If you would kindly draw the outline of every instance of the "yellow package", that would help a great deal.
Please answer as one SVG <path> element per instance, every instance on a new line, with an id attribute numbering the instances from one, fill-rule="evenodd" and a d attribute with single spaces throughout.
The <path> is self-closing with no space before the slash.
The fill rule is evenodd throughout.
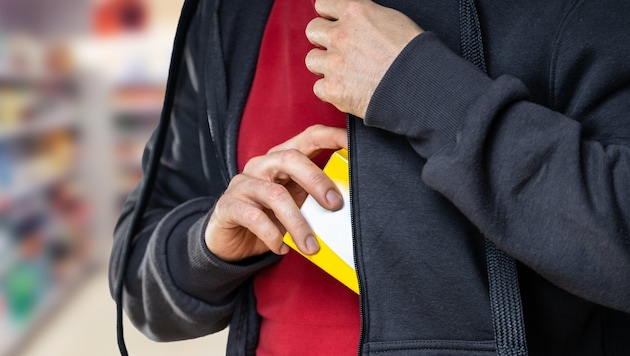
<path id="1" fill-rule="evenodd" d="M 354 263 L 349 194 L 348 153 L 346 149 L 342 149 L 335 152 L 331 157 L 323 170 L 337 186 L 342 195 L 344 202 L 343 207 L 337 211 L 330 211 L 321 207 L 310 195 L 305 201 L 301 208 L 301 212 L 312 228 L 319 243 L 320 249 L 316 254 L 308 256 L 301 253 L 288 232 L 284 237 L 285 243 L 341 282 L 356 293 L 359 294 L 358 283 Z"/>

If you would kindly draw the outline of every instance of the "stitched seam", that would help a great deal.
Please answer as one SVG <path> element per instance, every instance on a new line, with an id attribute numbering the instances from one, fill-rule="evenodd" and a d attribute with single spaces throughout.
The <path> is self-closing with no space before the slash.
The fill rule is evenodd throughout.
<path id="1" fill-rule="evenodd" d="M 434 343 L 460 344 L 463 345 L 486 345 L 490 346 L 495 344 L 495 342 L 490 340 L 486 341 L 476 341 L 454 340 L 433 340 L 415 341 L 400 340 L 396 341 L 374 342 L 370 344 L 377 345 L 397 345 L 395 344 L 401 345 L 405 344 Z"/>
<path id="2" fill-rule="evenodd" d="M 494 354 L 497 351 L 485 350 L 481 350 L 461 348 L 439 348 L 401 348 L 385 350 L 373 351 L 368 352 L 371 354 L 377 354 L 395 352 L 400 351 L 422 350 L 427 351 L 439 351 L 470 352 L 477 352 L 490 353 Z"/>
<path id="3" fill-rule="evenodd" d="M 369 354 L 386 353 L 400 351 L 422 350 L 429 351 L 454 351 L 459 352 L 463 351 L 472 352 L 470 351 L 496 354 L 496 343 L 493 341 L 469 341 L 447 340 L 435 340 L 413 341 L 406 341 L 379 342 L 373 342 L 368 344 L 368 349 L 381 346 L 381 347 L 388 346 L 386 349 L 368 351 Z M 441 346 L 431 345 L 422 346 L 418 343 L 447 343 L 448 345 Z M 482 346 L 491 347 L 495 350 L 481 350 L 474 347 L 476 346 Z M 400 347 L 395 347 L 395 345 L 404 345 L 407 344 L 417 344 L 414 346 Z M 467 344 L 470 347 L 466 347 Z"/>

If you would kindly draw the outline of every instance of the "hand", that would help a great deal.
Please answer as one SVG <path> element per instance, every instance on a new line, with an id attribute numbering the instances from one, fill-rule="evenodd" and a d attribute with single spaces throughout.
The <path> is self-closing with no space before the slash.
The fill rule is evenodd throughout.
<path id="1" fill-rule="evenodd" d="M 405 15 L 395 10 L 381 6 L 369 0 L 316 0 L 315 7 L 320 17 L 313 19 L 306 28 L 306 36 L 313 45 L 320 47 L 309 51 L 305 60 L 307 68 L 312 72 L 324 76 L 314 84 L 314 93 L 321 99 L 332 104 L 342 111 L 363 118 L 375 89 L 394 60 L 408 43 L 424 31 Z"/>
<path id="2" fill-rule="evenodd" d="M 310 227 L 300 212 L 299 207 L 310 193 L 322 207 L 332 210 L 340 209 L 344 201 L 335 185 L 309 157 L 316 155 L 321 149 L 338 149 L 347 146 L 347 133 L 345 129 L 316 125 L 307 129 L 297 136 L 273 148 L 265 155 L 253 158 L 246 165 L 242 173 L 234 177 L 225 192 L 217 202 L 205 231 L 205 240 L 208 247 L 216 256 L 224 260 L 234 262 L 272 250 L 275 254 L 287 254 L 290 248 L 283 242 L 284 233 L 288 230 L 299 249 L 306 254 L 316 253 L 319 248 Z"/>

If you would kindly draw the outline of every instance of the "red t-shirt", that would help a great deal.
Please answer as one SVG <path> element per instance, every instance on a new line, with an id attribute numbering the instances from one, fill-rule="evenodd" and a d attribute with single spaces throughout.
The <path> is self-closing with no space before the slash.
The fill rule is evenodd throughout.
<path id="1" fill-rule="evenodd" d="M 266 153 L 268 149 L 294 136 L 309 126 L 317 123 L 345 128 L 345 115 L 332 106 L 319 100 L 312 92 L 312 87 L 317 77 L 306 69 L 304 59 L 309 50 L 313 47 L 306 38 L 304 32 L 307 23 L 316 16 L 312 0 L 275 0 L 264 34 L 253 85 L 247 101 L 239 134 L 238 163 L 240 171 L 251 157 Z M 258 312 L 262 318 L 259 343 L 257 355 L 291 355 L 356 354 L 360 330 L 359 300 L 357 295 L 297 253 L 291 251 L 281 261 L 257 274 L 254 281 Z M 315 160 L 321 167 L 327 159 L 326 155 L 319 155 Z"/>

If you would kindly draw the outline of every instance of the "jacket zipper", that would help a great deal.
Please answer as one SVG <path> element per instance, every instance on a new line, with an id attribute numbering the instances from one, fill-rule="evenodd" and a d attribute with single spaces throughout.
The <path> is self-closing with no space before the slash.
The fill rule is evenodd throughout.
<path id="1" fill-rule="evenodd" d="M 203 80 L 204 88 L 205 111 L 217 161 L 220 166 L 220 171 L 226 187 L 228 186 L 231 179 L 229 164 L 226 159 L 227 156 L 224 144 L 226 138 L 221 136 L 220 133 L 226 134 L 218 117 L 226 115 L 227 110 L 226 105 L 227 100 L 225 96 L 227 91 L 226 78 L 223 66 L 222 39 L 220 34 L 219 19 L 219 8 L 221 4 L 221 0 L 215 0 L 212 5 L 209 33 L 207 41 L 207 47 L 211 49 L 210 53 L 206 55 L 205 63 L 206 68 Z M 213 83 L 210 89 L 208 83 Z"/>
<path id="2" fill-rule="evenodd" d="M 362 352 L 365 334 L 365 320 L 364 322 L 366 299 L 365 294 L 362 288 L 361 278 L 358 259 L 359 259 L 359 251 L 357 241 L 357 228 L 355 222 L 355 216 L 357 216 L 357 210 L 354 201 L 354 192 L 356 189 L 356 179 L 353 178 L 352 169 L 354 162 L 355 143 L 353 138 L 355 129 L 355 120 L 352 115 L 348 114 L 347 117 L 347 123 L 349 162 L 348 166 L 349 186 L 350 186 L 349 193 L 350 206 L 351 226 L 353 246 L 355 271 L 357 275 L 360 304 L 360 333 L 358 349 L 358 355 L 362 355 Z"/>

